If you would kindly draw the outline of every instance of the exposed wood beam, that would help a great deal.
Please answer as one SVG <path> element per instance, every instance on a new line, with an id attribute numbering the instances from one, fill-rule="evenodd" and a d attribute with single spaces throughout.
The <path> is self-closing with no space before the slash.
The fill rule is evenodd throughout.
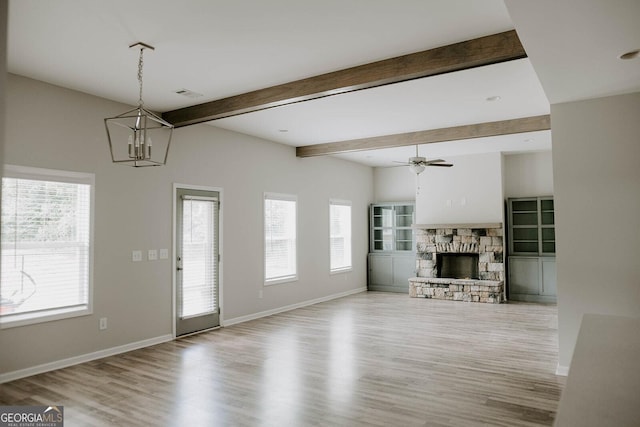
<path id="1" fill-rule="evenodd" d="M 505 32 L 376 62 L 337 71 L 287 83 L 164 113 L 162 117 L 176 127 L 180 127 L 308 100 L 420 78 L 523 58 L 527 56 L 515 31 Z"/>
<path id="2" fill-rule="evenodd" d="M 546 130 L 550 129 L 550 115 L 545 115 L 500 121 L 475 124 L 389 135 L 305 146 L 296 148 L 296 156 L 301 157 L 310 157 L 359 151 L 397 147 L 440 142 L 495 136 Z"/>

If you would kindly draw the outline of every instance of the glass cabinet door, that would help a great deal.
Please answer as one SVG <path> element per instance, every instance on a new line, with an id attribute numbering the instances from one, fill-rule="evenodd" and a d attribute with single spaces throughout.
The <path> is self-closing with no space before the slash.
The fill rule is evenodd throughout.
<path id="1" fill-rule="evenodd" d="M 411 228 L 413 221 L 414 206 L 410 205 L 405 205 L 401 206 L 395 206 L 395 213 L 396 226 L 395 237 L 395 251 L 411 251 L 413 246 L 413 231 Z"/>
<path id="2" fill-rule="evenodd" d="M 389 228 L 393 227 L 393 219 L 394 211 L 393 206 L 376 206 L 373 208 L 374 228 L 389 227 Z"/>
<path id="3" fill-rule="evenodd" d="M 407 204 L 395 204 L 391 203 L 382 205 L 372 205 L 371 210 L 371 251 L 413 251 L 413 228 L 412 230 L 414 211 L 414 206 Z"/>
<path id="4" fill-rule="evenodd" d="M 555 237 L 554 214 L 554 203 L 553 199 L 543 199 L 540 201 L 541 211 L 541 234 L 542 248 L 541 252 L 544 254 L 555 254 Z"/>
<path id="5" fill-rule="evenodd" d="M 536 198 L 529 200 L 513 200 L 511 204 L 512 218 L 512 232 L 513 252 L 522 253 L 538 253 L 539 249 L 538 232 L 538 208 Z"/>
<path id="6" fill-rule="evenodd" d="M 403 206 L 396 206 L 395 209 L 396 227 L 401 228 L 406 227 L 410 228 L 413 223 L 413 217 L 414 207 L 409 205 Z"/>
<path id="7" fill-rule="evenodd" d="M 383 229 L 378 229 L 374 230 L 374 250 L 379 251 L 388 251 L 393 250 L 393 234 L 391 228 L 385 228 Z"/>
<path id="8" fill-rule="evenodd" d="M 393 250 L 393 230 L 394 211 L 393 206 L 375 206 L 373 209 L 373 249 L 379 251 Z"/>
<path id="9" fill-rule="evenodd" d="M 509 199 L 510 241 L 511 244 L 510 249 L 512 253 L 522 255 L 555 255 L 554 198 L 544 197 L 533 198 Z"/>
<path id="10" fill-rule="evenodd" d="M 412 250 L 413 242 L 413 231 L 410 229 L 396 229 L 395 240 L 395 250 L 400 251 L 408 251 Z"/>

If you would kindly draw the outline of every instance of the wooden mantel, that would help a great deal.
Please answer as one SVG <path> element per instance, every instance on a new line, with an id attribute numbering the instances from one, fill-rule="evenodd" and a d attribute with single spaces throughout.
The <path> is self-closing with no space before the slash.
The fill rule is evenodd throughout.
<path id="1" fill-rule="evenodd" d="M 457 229 L 461 228 L 474 229 L 484 229 L 501 228 L 503 227 L 502 223 L 459 223 L 457 224 L 413 224 L 412 227 L 414 229 Z"/>

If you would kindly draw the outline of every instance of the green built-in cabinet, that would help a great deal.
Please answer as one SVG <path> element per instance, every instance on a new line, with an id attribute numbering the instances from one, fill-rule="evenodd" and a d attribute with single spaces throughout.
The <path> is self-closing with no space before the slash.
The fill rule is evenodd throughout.
<path id="1" fill-rule="evenodd" d="M 538 302 L 556 302 L 555 237 L 554 204 L 553 196 L 543 197 L 514 198 L 508 199 L 508 234 L 509 246 L 508 279 L 509 299 L 516 300 Z"/>
<path id="2" fill-rule="evenodd" d="M 412 227 L 414 220 L 415 203 L 410 202 L 402 202 L 398 203 L 381 203 L 370 205 L 370 251 L 368 259 L 369 263 L 368 288 L 375 291 L 408 292 L 408 279 L 415 276 L 415 264 L 414 235 Z"/>

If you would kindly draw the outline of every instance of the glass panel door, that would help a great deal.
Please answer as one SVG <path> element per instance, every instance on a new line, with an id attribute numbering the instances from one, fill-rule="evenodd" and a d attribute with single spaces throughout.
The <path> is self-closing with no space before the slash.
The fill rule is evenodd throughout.
<path id="1" fill-rule="evenodd" d="M 394 210 L 393 206 L 375 206 L 373 209 L 373 226 L 374 230 L 373 235 L 373 249 L 375 250 L 386 251 L 393 250 L 393 232 Z"/>
<path id="2" fill-rule="evenodd" d="M 513 200 L 511 205 L 512 235 L 512 240 L 513 244 L 512 251 L 515 253 L 537 254 L 539 250 L 538 203 L 537 199 L 532 199 L 528 200 Z"/>
<path id="3" fill-rule="evenodd" d="M 218 237 L 219 207 L 218 192 L 179 189 L 177 193 L 177 260 L 176 283 L 177 287 L 176 324 L 176 335 L 182 335 L 219 326 L 218 280 L 219 274 Z"/>
<path id="4" fill-rule="evenodd" d="M 554 203 L 553 199 L 543 199 L 540 201 L 541 205 L 541 241 L 542 243 L 541 252 L 546 255 L 555 254 L 555 235 L 554 212 Z"/>

